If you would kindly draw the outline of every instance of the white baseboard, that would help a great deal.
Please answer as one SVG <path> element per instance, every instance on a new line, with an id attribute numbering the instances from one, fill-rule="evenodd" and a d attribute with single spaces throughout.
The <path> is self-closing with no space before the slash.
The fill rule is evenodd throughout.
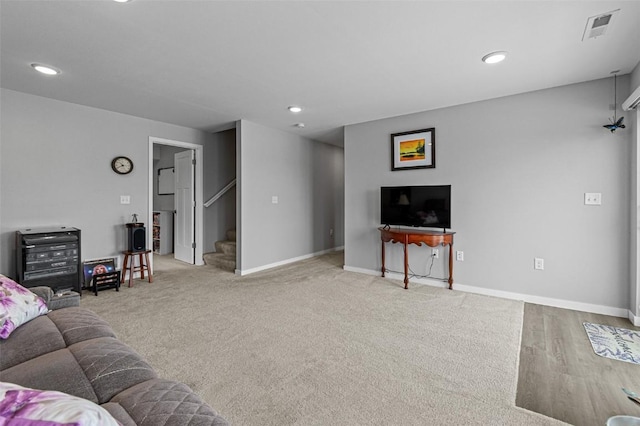
<path id="1" fill-rule="evenodd" d="M 281 266 L 303 260 L 319 256 L 325 254 L 337 251 L 343 250 L 345 246 L 340 246 L 301 256 L 257 267 L 243 270 L 236 269 L 234 274 L 242 276 L 247 275 L 266 270 L 276 267 Z"/>
<path id="2" fill-rule="evenodd" d="M 524 301 L 524 302 L 580 311 L 625 318 L 629 318 L 632 323 L 637 326 L 640 321 L 640 317 L 634 315 L 630 310 L 626 309 L 565 300 L 510 292 L 466 285 L 460 284 L 454 282 L 453 287 L 454 290 L 508 299 Z M 448 283 L 435 279 L 415 278 L 411 280 L 411 284 L 423 284 L 443 288 L 448 288 Z M 345 265 L 343 270 L 377 276 L 381 276 L 381 271 L 372 270 L 347 266 Z M 396 273 L 386 272 L 386 278 L 403 281 L 405 275 Z"/>

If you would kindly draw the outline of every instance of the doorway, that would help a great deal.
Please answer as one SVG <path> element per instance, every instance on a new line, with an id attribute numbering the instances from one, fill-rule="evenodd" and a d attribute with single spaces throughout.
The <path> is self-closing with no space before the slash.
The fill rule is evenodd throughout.
<path id="1" fill-rule="evenodd" d="M 172 225 L 171 236 L 172 244 L 175 248 L 180 243 L 179 260 L 194 265 L 203 265 L 202 253 L 203 243 L 203 191 L 203 172 L 202 167 L 203 147 L 196 144 L 154 137 L 149 137 L 149 182 L 148 223 L 152 224 L 162 216 L 166 224 L 168 216 Z M 176 205 L 175 185 L 167 184 L 174 178 L 175 162 L 174 155 L 179 152 L 185 153 L 196 162 L 192 162 L 189 173 L 192 179 L 192 189 L 185 192 L 185 187 L 181 183 L 180 205 Z M 166 245 L 161 252 L 159 242 L 154 240 L 154 231 L 159 231 L 152 228 L 152 232 L 147 232 L 148 246 L 154 248 L 154 254 L 167 253 Z M 172 160 L 164 160 L 167 164 L 159 163 L 159 151 L 170 152 Z M 185 220 L 185 214 L 189 214 L 189 220 Z M 171 253 L 176 254 L 172 246 Z M 185 162 L 181 162 L 183 170 Z M 165 185 L 160 188 L 161 182 Z"/>

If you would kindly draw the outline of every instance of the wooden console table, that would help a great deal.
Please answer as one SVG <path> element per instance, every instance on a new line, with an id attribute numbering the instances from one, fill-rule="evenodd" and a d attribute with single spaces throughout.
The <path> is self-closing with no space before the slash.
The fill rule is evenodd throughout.
<path id="1" fill-rule="evenodd" d="M 409 244 L 414 244 L 421 246 L 423 243 L 430 247 L 437 247 L 438 245 L 449 246 L 449 277 L 448 279 L 449 289 L 452 289 L 453 279 L 453 236 L 456 232 L 445 232 L 405 229 L 397 229 L 380 227 L 379 230 L 381 234 L 382 245 L 382 277 L 385 277 L 386 268 L 385 267 L 385 242 L 400 243 L 404 245 L 404 279 L 405 289 L 408 289 L 408 252 L 407 248 Z"/>

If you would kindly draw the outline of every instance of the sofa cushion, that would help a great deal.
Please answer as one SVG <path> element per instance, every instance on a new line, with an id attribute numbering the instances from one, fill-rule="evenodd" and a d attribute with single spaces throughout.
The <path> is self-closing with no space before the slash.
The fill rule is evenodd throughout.
<path id="1" fill-rule="evenodd" d="M 37 357 L 44 354 L 65 348 L 66 344 L 58 329 L 48 316 L 42 316 L 35 319 L 15 330 L 7 340 L 0 340 L 0 371 Z"/>
<path id="2" fill-rule="evenodd" d="M 101 407 L 108 411 L 122 426 L 137 426 L 136 423 L 126 411 L 120 404 L 116 403 L 109 402 L 101 405 Z"/>
<path id="3" fill-rule="evenodd" d="M 4 275 L 0 275 L 0 339 L 6 339 L 17 328 L 23 324 L 49 311 L 44 300 L 35 294 Z"/>
<path id="4" fill-rule="evenodd" d="M 155 379 L 144 382 L 125 390 L 114 397 L 110 403 L 118 403 L 139 426 L 219 426 L 228 425 L 227 421 L 205 403 L 185 384 L 163 379 Z"/>
<path id="5" fill-rule="evenodd" d="M 30 388 L 46 390 L 55 390 L 86 399 L 98 403 L 98 399 L 89 380 L 69 349 L 65 348 L 38 357 L 14 366 L 0 372 L 0 381 L 13 383 Z"/>
<path id="6" fill-rule="evenodd" d="M 72 396 L 56 391 L 45 391 L 26 388 L 10 383 L 0 383 L 0 420 L 2 424 L 31 425 L 87 425 L 118 426 L 119 424 L 110 414 L 107 410 L 85 399 Z"/>
<path id="7" fill-rule="evenodd" d="M 83 341 L 95 338 L 104 337 L 116 337 L 108 323 L 99 317 L 93 312 L 87 309 L 78 307 L 71 307 L 52 311 L 47 315 L 56 325 L 65 341 L 68 346 Z"/>
<path id="8" fill-rule="evenodd" d="M 105 403 L 118 393 L 134 385 L 158 377 L 150 365 L 143 360 L 140 356 L 129 347 L 115 338 L 103 337 L 85 341 L 72 345 L 68 348 L 75 358 L 93 387 L 99 403 Z"/>
<path id="9" fill-rule="evenodd" d="M 45 316 L 38 317 L 15 330 L 7 340 L 0 339 L 0 371 L 47 353 L 57 350 L 78 342 L 98 337 L 115 337 L 114 332 L 107 323 L 91 311 L 81 308 L 67 308 L 50 312 Z"/>

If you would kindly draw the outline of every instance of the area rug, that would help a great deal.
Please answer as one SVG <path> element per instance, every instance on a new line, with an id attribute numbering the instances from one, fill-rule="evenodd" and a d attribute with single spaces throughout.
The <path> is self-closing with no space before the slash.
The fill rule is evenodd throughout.
<path id="1" fill-rule="evenodd" d="M 640 364 L 640 332 L 616 327 L 585 322 L 583 324 L 594 351 L 598 355 L 604 357 L 636 364 Z"/>

